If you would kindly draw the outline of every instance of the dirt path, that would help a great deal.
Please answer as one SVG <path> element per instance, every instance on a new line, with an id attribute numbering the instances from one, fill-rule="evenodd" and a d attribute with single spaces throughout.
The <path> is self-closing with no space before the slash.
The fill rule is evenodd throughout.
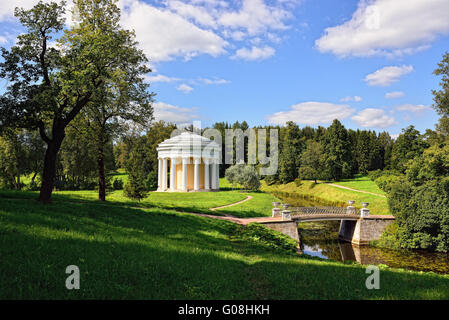
<path id="1" fill-rule="evenodd" d="M 243 200 L 233 203 L 226 205 L 221 206 L 212 208 L 209 209 L 212 211 L 213 211 L 224 208 L 234 206 L 245 202 L 253 198 L 252 196 L 247 196 L 247 198 Z"/>
<path id="2" fill-rule="evenodd" d="M 331 186 L 352 191 L 357 192 L 363 193 L 386 198 L 386 196 L 366 191 L 359 190 L 343 186 L 337 184 L 329 183 L 325 183 Z"/>

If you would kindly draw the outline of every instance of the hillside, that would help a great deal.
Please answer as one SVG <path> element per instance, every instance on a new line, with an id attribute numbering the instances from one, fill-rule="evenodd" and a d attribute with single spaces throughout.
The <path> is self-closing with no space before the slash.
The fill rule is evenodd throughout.
<path id="1" fill-rule="evenodd" d="M 170 208 L 145 206 L 136 207 L 131 203 L 116 201 L 112 203 L 101 204 L 94 200 L 82 200 L 68 193 L 57 195 L 52 205 L 44 206 L 34 201 L 35 193 L 18 193 L 2 191 L 0 195 L 0 275 L 0 298 L 41 299 L 105 299 L 307 299 L 449 299 L 449 277 L 435 274 L 404 271 L 381 267 L 381 290 L 366 290 L 365 285 L 366 275 L 364 266 L 307 258 L 292 252 L 288 239 L 281 235 L 257 226 L 244 228 L 229 222 L 183 213 Z M 64 285 L 67 276 L 64 271 L 68 265 L 78 265 L 81 272 L 81 289 L 69 291 Z M 229 196 L 224 192 L 214 193 L 217 199 Z"/>

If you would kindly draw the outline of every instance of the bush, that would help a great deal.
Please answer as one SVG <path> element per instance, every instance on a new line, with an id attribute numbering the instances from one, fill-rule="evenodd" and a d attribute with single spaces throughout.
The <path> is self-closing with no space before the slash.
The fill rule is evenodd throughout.
<path id="1" fill-rule="evenodd" d="M 240 184 L 246 190 L 258 190 L 260 187 L 260 178 L 256 170 L 253 166 L 242 164 L 238 164 L 228 168 L 225 173 L 225 178 L 226 176 L 227 181 L 233 185 Z"/>
<path id="2" fill-rule="evenodd" d="M 139 201 L 147 196 L 147 193 L 145 184 L 141 180 L 137 179 L 132 179 L 130 176 L 130 178 L 124 186 L 124 192 L 125 196 L 131 199 Z"/>
<path id="3" fill-rule="evenodd" d="M 427 182 L 419 186 L 415 186 L 410 182 L 403 180 L 399 180 L 391 184 L 391 188 L 388 201 L 390 208 L 395 215 L 397 226 L 394 237 L 390 235 L 391 242 L 397 241 L 402 248 L 419 249 L 425 249 L 445 252 L 449 251 L 449 212 L 447 208 L 449 208 L 449 177 L 433 180 Z"/>
<path id="4" fill-rule="evenodd" d="M 157 190 L 158 186 L 158 176 L 157 172 L 153 171 L 151 171 L 147 176 L 145 183 L 146 183 L 146 187 L 148 191 L 153 191 Z"/>
<path id="5" fill-rule="evenodd" d="M 402 176 L 388 175 L 382 175 L 374 181 L 380 189 L 387 193 L 391 192 L 392 185 L 398 182 L 403 181 L 406 179 Z"/>
<path id="6" fill-rule="evenodd" d="M 113 190 L 123 190 L 123 188 L 124 184 L 122 180 L 118 178 L 114 178 L 113 183 L 112 181 L 112 186 Z"/>

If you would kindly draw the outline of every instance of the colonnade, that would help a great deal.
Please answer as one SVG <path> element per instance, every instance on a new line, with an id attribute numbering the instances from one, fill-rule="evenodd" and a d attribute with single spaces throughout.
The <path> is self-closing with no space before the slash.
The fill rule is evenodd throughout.
<path id="1" fill-rule="evenodd" d="M 187 184 L 188 177 L 187 176 L 188 167 L 187 166 L 192 158 L 188 157 L 180 158 L 171 158 L 166 157 L 164 158 L 160 157 L 158 160 L 158 191 L 188 191 Z M 204 168 L 204 191 L 219 190 L 219 165 L 217 159 L 207 159 L 203 158 Z M 194 184 L 193 191 L 200 191 L 200 170 L 201 158 L 193 157 L 194 171 Z M 178 163 L 182 165 L 181 184 L 181 190 L 177 189 L 178 182 L 177 181 L 176 167 Z M 170 176 L 169 187 L 168 185 L 168 162 L 170 162 Z"/>

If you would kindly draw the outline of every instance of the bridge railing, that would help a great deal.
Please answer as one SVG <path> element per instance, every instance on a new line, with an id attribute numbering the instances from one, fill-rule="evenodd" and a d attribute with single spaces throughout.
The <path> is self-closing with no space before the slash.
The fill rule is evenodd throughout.
<path id="1" fill-rule="evenodd" d="M 360 209 L 353 208 L 352 212 L 346 207 L 329 207 L 324 206 L 320 207 L 292 207 L 288 209 L 290 210 L 292 215 L 301 214 L 313 215 L 314 214 L 348 214 L 352 215 L 356 214 L 359 215 L 360 213 Z"/>

